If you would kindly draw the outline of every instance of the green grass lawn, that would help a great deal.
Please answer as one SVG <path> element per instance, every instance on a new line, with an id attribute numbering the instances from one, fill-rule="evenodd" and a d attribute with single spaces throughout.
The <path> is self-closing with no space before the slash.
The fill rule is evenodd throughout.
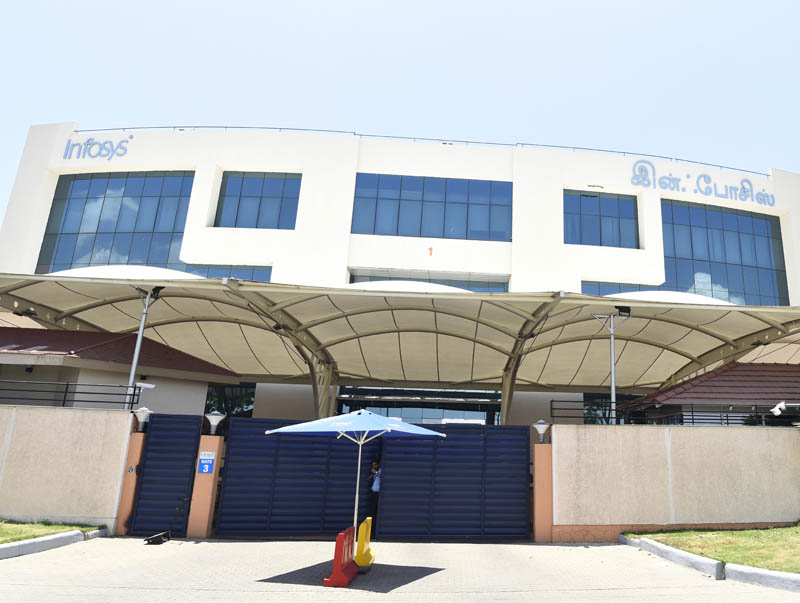
<path id="1" fill-rule="evenodd" d="M 670 546 L 727 563 L 734 563 L 778 571 L 800 573 L 800 525 L 789 527 L 731 531 L 686 531 L 634 534 L 625 534 L 630 537 L 646 537 Z"/>
<path id="2" fill-rule="evenodd" d="M 84 532 L 95 530 L 98 526 L 74 525 L 68 525 L 44 523 L 19 523 L 0 519 L 0 544 L 39 537 L 74 530 L 80 530 Z"/>

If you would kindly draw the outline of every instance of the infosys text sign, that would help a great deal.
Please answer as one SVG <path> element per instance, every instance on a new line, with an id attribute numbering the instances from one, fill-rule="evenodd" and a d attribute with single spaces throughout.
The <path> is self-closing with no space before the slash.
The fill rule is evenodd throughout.
<path id="1" fill-rule="evenodd" d="M 62 159 L 68 160 L 71 159 L 100 158 L 104 158 L 110 161 L 114 158 L 124 156 L 128 151 L 127 145 L 134 135 L 130 135 L 128 138 L 119 141 L 107 140 L 103 141 L 97 140 L 91 137 L 81 142 L 74 142 L 68 138 Z"/>

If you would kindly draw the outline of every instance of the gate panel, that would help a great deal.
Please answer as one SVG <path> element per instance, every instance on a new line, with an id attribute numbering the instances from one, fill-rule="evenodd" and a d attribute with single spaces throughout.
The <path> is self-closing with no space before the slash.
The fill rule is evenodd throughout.
<path id="1" fill-rule="evenodd" d="M 229 425 L 228 440 L 216 526 L 216 534 L 230 536 L 263 536 L 283 534 L 335 534 L 352 523 L 358 447 L 350 441 L 329 436 L 265 435 L 264 431 L 296 423 L 269 419 L 232 418 Z M 377 456 L 377 444 L 372 442 L 364 446 L 362 458 L 362 481 L 360 491 L 359 520 L 368 514 L 369 486 L 367 478 L 371 461 Z"/>
<path id="2" fill-rule="evenodd" d="M 376 534 L 383 537 L 481 537 L 528 538 L 530 534 L 529 498 L 530 494 L 530 434 L 528 426 L 425 425 L 431 429 L 446 433 L 446 439 L 384 438 L 381 493 Z"/>
<path id="3" fill-rule="evenodd" d="M 198 415 L 153 414 L 149 419 L 130 531 L 131 535 L 150 535 L 167 530 L 172 522 L 172 535 L 179 538 L 185 535 L 203 417 Z M 182 504 L 184 510 L 176 511 Z"/>

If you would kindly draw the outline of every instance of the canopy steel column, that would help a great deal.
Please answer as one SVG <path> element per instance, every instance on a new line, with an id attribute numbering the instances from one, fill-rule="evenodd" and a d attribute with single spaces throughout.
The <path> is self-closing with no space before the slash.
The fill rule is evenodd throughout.
<path id="1" fill-rule="evenodd" d="M 334 371 L 332 366 L 327 363 L 323 363 L 312 357 L 308 360 L 312 379 L 312 387 L 317 418 L 326 418 L 335 415 L 335 402 L 336 380 Z"/>
<path id="2" fill-rule="evenodd" d="M 135 376 L 138 365 L 141 346 L 143 338 L 143 334 L 150 306 L 157 300 L 163 287 L 155 287 L 150 291 L 145 291 L 137 287 L 136 289 L 142 301 L 143 307 L 137 334 L 130 371 L 125 402 L 127 408 L 131 408 L 135 382 Z"/>
<path id="3" fill-rule="evenodd" d="M 592 316 L 603 324 L 610 334 L 610 413 L 609 422 L 616 425 L 616 382 L 615 367 L 616 363 L 615 350 L 615 318 L 621 318 L 621 323 L 630 318 L 630 309 L 622 306 L 615 307 L 620 311 L 619 315 L 608 314 L 608 315 L 593 314 Z"/>

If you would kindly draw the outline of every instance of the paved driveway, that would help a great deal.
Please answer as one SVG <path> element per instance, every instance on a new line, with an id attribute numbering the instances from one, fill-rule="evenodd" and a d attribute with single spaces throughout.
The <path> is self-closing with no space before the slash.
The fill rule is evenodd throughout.
<path id="1" fill-rule="evenodd" d="M 513 544 L 373 543 L 378 560 L 369 574 L 357 577 L 349 590 L 323 588 L 320 581 L 329 573 L 333 542 L 172 541 L 160 546 L 145 546 L 139 538 L 108 538 L 89 541 L 38 554 L 0 561 L 0 601 L 150 602 L 211 601 L 318 601 L 322 600 L 483 601 L 712 601 L 797 601 L 800 597 L 783 591 L 711 579 L 629 546 L 545 546 L 526 543 Z"/>

